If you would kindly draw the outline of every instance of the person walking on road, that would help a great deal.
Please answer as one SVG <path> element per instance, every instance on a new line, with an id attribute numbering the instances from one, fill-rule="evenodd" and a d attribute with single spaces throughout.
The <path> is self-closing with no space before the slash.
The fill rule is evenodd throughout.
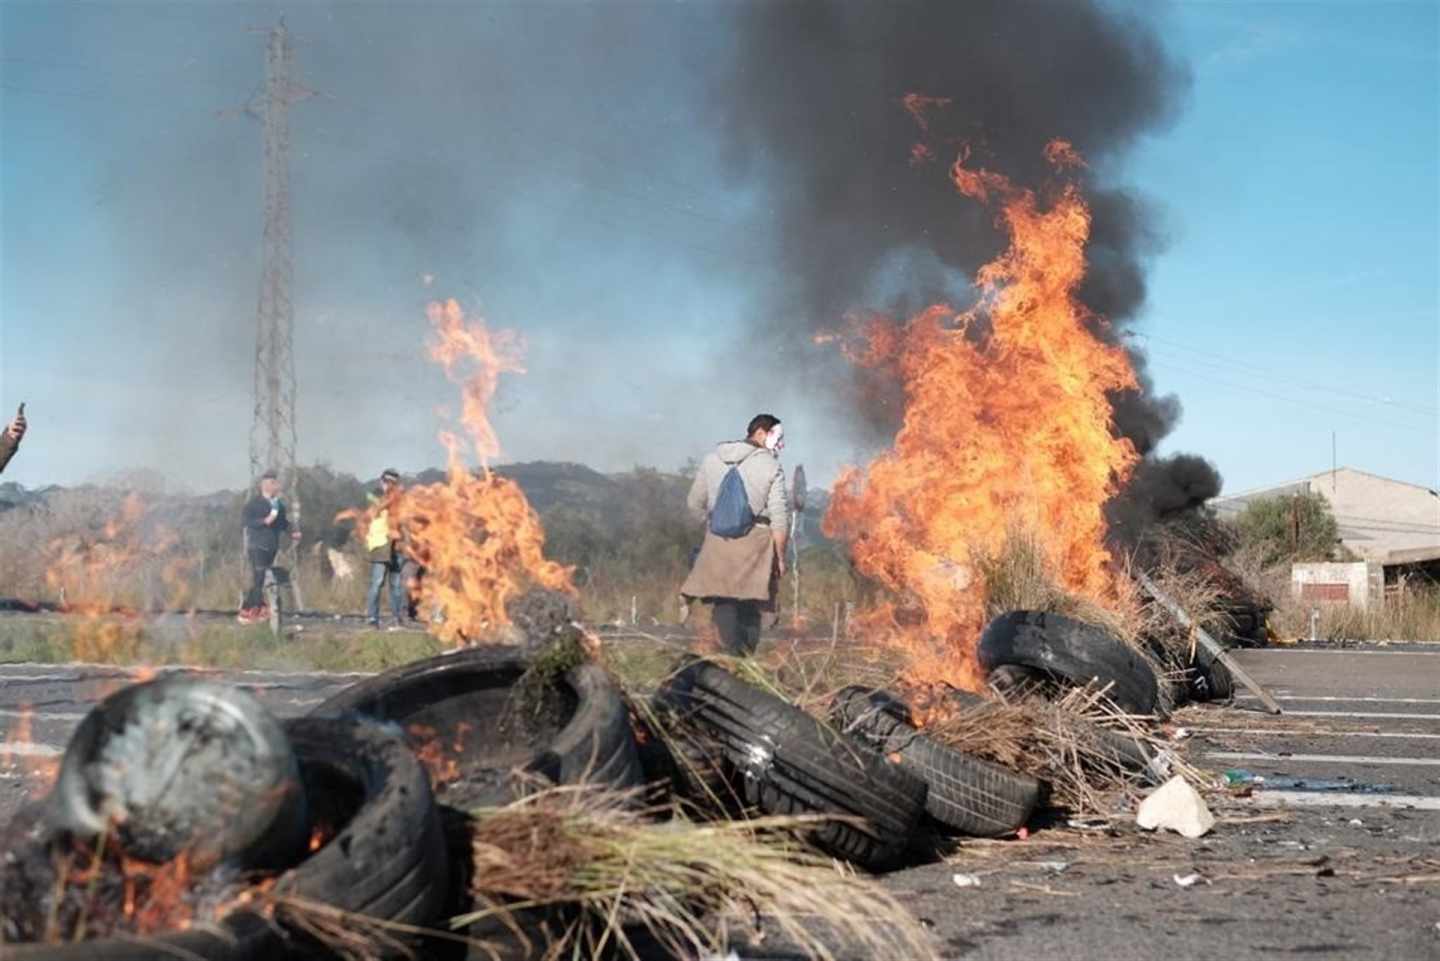
<path id="1" fill-rule="evenodd" d="M 265 574 L 272 565 L 281 543 L 280 537 L 291 528 L 285 505 L 280 496 L 280 485 L 275 471 L 267 471 L 260 477 L 258 493 L 245 504 L 242 515 L 247 555 L 252 570 L 252 581 L 237 616 L 239 622 L 247 624 L 263 621 L 270 615 L 263 596 Z M 292 539 L 299 539 L 300 531 L 290 533 Z"/>
<path id="2" fill-rule="evenodd" d="M 377 495 L 372 495 L 372 505 L 379 507 L 367 527 L 366 546 L 370 561 L 370 576 L 366 602 L 367 622 L 372 627 L 380 627 L 380 598 L 382 589 L 388 580 L 390 607 L 393 620 L 390 630 L 400 630 L 409 616 L 409 606 L 402 569 L 404 558 L 400 551 L 401 531 L 390 519 L 390 507 L 401 493 L 400 476 L 397 470 L 387 469 L 381 475 L 381 488 Z"/>
<path id="3" fill-rule="evenodd" d="M 744 440 L 722 442 L 702 459 L 686 501 L 691 514 L 706 524 L 704 540 L 680 592 L 684 598 L 700 598 L 712 605 L 712 620 L 728 653 L 750 655 L 759 645 L 762 610 L 774 610 L 778 578 L 785 573 L 785 550 L 789 527 L 789 505 L 785 476 L 778 457 L 785 441 L 781 421 L 771 414 L 759 414 L 749 422 Z"/>

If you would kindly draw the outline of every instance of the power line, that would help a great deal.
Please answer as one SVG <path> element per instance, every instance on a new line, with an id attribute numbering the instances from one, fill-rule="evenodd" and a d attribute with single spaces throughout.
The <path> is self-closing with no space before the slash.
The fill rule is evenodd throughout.
<path id="1" fill-rule="evenodd" d="M 1195 355 L 1211 358 L 1231 368 L 1243 368 L 1258 374 L 1273 376 L 1274 371 L 1250 362 L 1142 332 L 1130 332 L 1127 336 L 1165 345 Z M 1440 414 L 1440 409 L 1406 402 L 1331 385 L 1322 385 L 1291 381 L 1296 386 L 1329 394 L 1338 395 L 1404 409 L 1423 414 L 1432 415 Z"/>
<path id="2" fill-rule="evenodd" d="M 1208 383 L 1214 383 L 1238 390 L 1247 390 L 1251 393 L 1302 406 L 1313 411 L 1322 411 L 1363 422 L 1372 428 L 1412 435 L 1426 432 L 1426 428 L 1412 424 L 1397 424 L 1354 412 L 1292 397 L 1244 383 L 1238 383 L 1216 377 L 1206 370 L 1192 370 L 1161 359 L 1155 366 L 1201 378 Z"/>

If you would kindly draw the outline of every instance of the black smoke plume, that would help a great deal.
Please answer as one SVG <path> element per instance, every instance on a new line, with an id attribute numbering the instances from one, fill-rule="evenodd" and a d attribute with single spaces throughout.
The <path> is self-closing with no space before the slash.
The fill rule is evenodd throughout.
<path id="1" fill-rule="evenodd" d="M 1119 510 L 1129 519 L 1192 505 L 1219 491 L 1219 475 L 1198 457 L 1154 459 L 1155 446 L 1181 416 L 1176 398 L 1156 395 L 1139 351 L 1126 337 L 1146 299 L 1146 262 L 1164 243 L 1151 204 L 1118 181 L 1127 152 L 1140 136 L 1159 130 L 1176 115 L 1190 87 L 1189 69 L 1166 51 L 1155 26 L 1089 0 L 1059 3 L 981 0 L 884 3 L 799 1 L 741 7 L 741 60 L 718 100 L 733 174 L 778 184 L 780 243 L 774 254 L 786 280 L 755 333 L 783 346 L 786 368 L 813 379 L 808 388 L 845 384 L 845 398 L 875 441 L 889 439 L 902 414 L 897 386 L 870 372 L 855 371 L 811 343 L 816 332 L 840 327 L 847 312 L 872 308 L 904 315 L 935 301 L 965 302 L 972 271 L 998 253 L 1004 240 L 993 227 L 993 213 L 958 196 L 945 173 L 963 143 L 973 150 L 973 162 L 1038 188 L 1050 172 L 1042 150 L 1053 138 L 1068 140 L 1085 157 L 1092 219 L 1089 272 L 1079 297 L 1101 319 L 1096 332 L 1131 351 L 1141 388 L 1114 397 L 1116 429 L 1146 457 Z M 902 100 L 911 93 L 945 100 L 929 114 L 935 126 L 924 137 Z M 933 163 L 913 164 L 909 147 L 922 138 L 937 146 Z"/>

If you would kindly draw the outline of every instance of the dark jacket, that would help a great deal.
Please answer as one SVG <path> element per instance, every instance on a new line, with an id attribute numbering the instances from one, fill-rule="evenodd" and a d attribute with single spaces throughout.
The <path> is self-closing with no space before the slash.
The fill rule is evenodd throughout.
<path id="1" fill-rule="evenodd" d="M 271 501 L 257 493 L 245 506 L 242 513 L 242 522 L 246 532 L 248 549 L 258 551 L 277 551 L 280 544 L 280 535 L 289 530 L 289 523 L 285 505 L 282 500 L 279 505 L 276 520 L 268 526 L 264 522 L 271 509 Z"/>
<path id="2" fill-rule="evenodd" d="M 10 436 L 4 425 L 0 425 L 0 472 L 2 472 L 18 448 L 20 440 Z"/>

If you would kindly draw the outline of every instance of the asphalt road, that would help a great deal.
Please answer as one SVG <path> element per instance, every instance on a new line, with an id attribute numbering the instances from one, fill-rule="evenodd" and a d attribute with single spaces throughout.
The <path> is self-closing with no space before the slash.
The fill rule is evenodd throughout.
<path id="1" fill-rule="evenodd" d="M 1129 811 L 1081 826 L 1055 824 L 1021 841 L 968 841 L 943 864 L 924 864 L 889 875 L 883 881 L 930 929 L 944 958 L 1004 961 L 1039 958 L 1216 959 L 1235 961 L 1314 956 L 1350 959 L 1440 959 L 1440 646 L 1366 645 L 1347 649 L 1274 649 L 1240 652 L 1241 663 L 1281 701 L 1286 713 L 1272 718 L 1243 695 L 1232 707 L 1194 706 L 1177 713 L 1167 728 L 1190 733 L 1176 742 L 1192 763 L 1215 772 L 1234 771 L 1248 797 L 1219 797 L 1212 805 L 1220 820 L 1213 832 L 1198 840 L 1139 832 Z M 0 820 L 41 791 L 73 727 L 97 700 L 136 677 L 130 670 L 82 665 L 0 665 Z M 207 672 L 247 688 L 281 716 L 302 713 L 357 675 L 253 672 Z M 796 958 L 771 940 L 744 953 L 751 958 Z M 971 875 L 979 882 L 961 888 L 954 875 Z M 1199 874 L 1189 887 L 1176 882 Z"/>

